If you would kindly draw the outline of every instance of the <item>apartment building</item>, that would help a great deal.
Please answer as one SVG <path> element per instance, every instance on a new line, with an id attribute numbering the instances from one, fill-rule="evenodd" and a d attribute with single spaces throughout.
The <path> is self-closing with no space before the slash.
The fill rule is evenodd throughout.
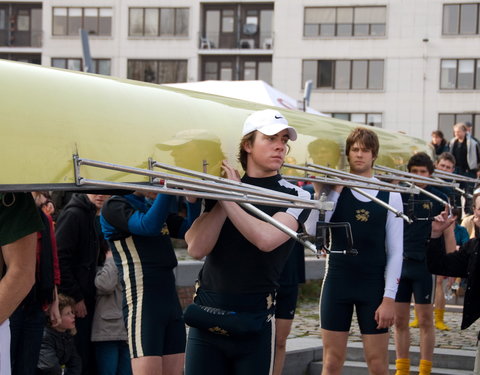
<path id="1" fill-rule="evenodd" d="M 274 0 L 268 1 L 236 0 L 84 0 L 0 1 L 0 57 L 83 71 L 82 46 L 79 29 L 88 30 L 93 72 L 155 83 L 165 83 L 204 80 L 242 80 L 261 79 L 294 98 L 302 99 L 306 80 L 313 81 L 310 106 L 335 117 L 373 125 L 429 140 L 431 131 L 439 128 L 450 138 L 453 123 L 460 121 L 472 121 L 476 136 L 480 135 L 480 1 L 436 0 Z"/>

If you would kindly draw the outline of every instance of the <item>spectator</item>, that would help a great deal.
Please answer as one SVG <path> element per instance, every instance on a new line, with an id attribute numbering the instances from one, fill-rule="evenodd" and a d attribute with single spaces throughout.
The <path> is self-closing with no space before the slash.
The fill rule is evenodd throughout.
<path id="1" fill-rule="evenodd" d="M 35 375 L 46 318 L 45 312 L 49 314 L 53 328 L 62 322 L 58 306 L 57 287 L 60 283 L 60 274 L 58 262 L 57 251 L 52 218 L 44 211 L 51 212 L 53 206 L 49 205 L 48 193 L 34 192 L 33 196 L 44 225 L 44 230 L 37 232 L 36 261 L 35 284 L 27 296 L 17 308 L 10 318 L 11 338 L 12 375 Z"/>
<path id="2" fill-rule="evenodd" d="M 93 321 L 91 338 L 95 345 L 96 359 L 98 373 L 102 375 L 132 375 L 127 339 L 127 333 L 123 317 L 122 308 L 122 288 L 119 277 L 117 268 L 114 262 L 110 249 L 106 254 L 105 262 L 103 266 L 97 268 L 97 274 L 95 278 L 95 285 L 97 289 L 96 306 Z"/>
<path id="3" fill-rule="evenodd" d="M 31 193 L 9 193 L 1 192 L 0 197 L 0 374 L 9 375 L 11 371 L 10 364 L 10 332 L 8 318 L 29 292 L 35 282 L 35 260 L 36 232 L 43 229 L 43 224 L 37 211 Z"/>
<path id="4" fill-rule="evenodd" d="M 75 323 L 75 315 L 73 311 L 75 307 L 75 301 L 71 298 L 60 294 L 58 297 L 59 301 L 59 306 L 62 322 L 55 327 L 48 325 L 45 329 L 41 346 L 38 364 L 37 366 L 41 374 L 56 375 L 77 375 L 81 374 L 82 363 L 75 347 L 74 336 L 76 334 Z"/>
<path id="5" fill-rule="evenodd" d="M 103 238 L 98 221 L 98 217 L 101 207 L 108 196 L 93 194 L 74 194 L 59 216 L 57 221 L 56 232 L 61 276 L 60 292 L 73 298 L 76 302 L 74 310 L 77 320 L 76 325 L 78 333 L 75 337 L 76 346 L 79 354 L 82 359 L 82 375 L 92 375 L 96 373 L 93 346 L 91 342 L 91 333 L 95 302 L 95 287 L 94 283 L 100 250 L 107 246 Z"/>
<path id="6" fill-rule="evenodd" d="M 439 130 L 436 130 L 432 132 L 431 137 L 432 137 L 431 144 L 433 146 L 435 153 L 435 158 L 436 158 L 444 152 L 450 151 L 446 140 L 444 137 L 443 132 Z"/>

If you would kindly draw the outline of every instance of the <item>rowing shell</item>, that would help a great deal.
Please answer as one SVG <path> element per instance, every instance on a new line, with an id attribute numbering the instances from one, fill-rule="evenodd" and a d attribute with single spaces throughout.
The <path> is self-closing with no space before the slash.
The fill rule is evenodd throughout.
<path id="1" fill-rule="evenodd" d="M 74 156 L 139 168 L 148 168 L 149 159 L 188 169 L 219 175 L 221 160 L 226 159 L 240 167 L 236 160 L 244 120 L 253 111 L 271 107 L 252 102 L 147 83 L 0 60 L 0 86 L 2 90 L 0 105 L 1 127 L 0 170 L 0 191 L 77 189 L 74 167 Z M 338 168 L 345 167 L 344 146 L 346 137 L 357 124 L 321 116 L 286 109 L 280 111 L 297 130 L 298 140 L 290 143 L 291 148 L 286 160 L 290 163 L 301 165 L 307 162 Z M 409 157 L 416 151 L 432 152 L 425 141 L 404 135 L 373 128 L 379 136 L 381 146 L 378 160 L 379 164 L 395 168 L 405 165 Z M 148 182 L 148 177 L 104 169 L 84 167 L 81 172 L 83 178 L 116 182 Z"/>

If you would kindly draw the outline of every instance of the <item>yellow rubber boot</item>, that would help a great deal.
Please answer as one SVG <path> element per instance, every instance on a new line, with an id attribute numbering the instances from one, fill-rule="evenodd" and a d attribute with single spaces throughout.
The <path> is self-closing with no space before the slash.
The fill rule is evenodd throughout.
<path id="1" fill-rule="evenodd" d="M 419 328 L 419 324 L 417 315 L 415 309 L 414 310 L 414 319 L 411 323 L 410 321 L 409 327 L 414 328 Z"/>
<path id="2" fill-rule="evenodd" d="M 450 327 L 445 324 L 444 321 L 444 314 L 445 310 L 443 309 L 437 309 L 435 308 L 434 310 L 435 326 L 438 329 L 444 331 L 449 331 L 450 329 Z"/>
<path id="3" fill-rule="evenodd" d="M 402 359 L 397 359 L 395 363 L 396 366 L 396 370 L 395 375 L 409 375 L 410 373 L 410 360 L 407 358 L 400 358 Z"/>
<path id="4" fill-rule="evenodd" d="M 432 366 L 432 362 L 427 360 L 420 360 L 419 371 L 419 375 L 430 375 L 431 373 Z"/>

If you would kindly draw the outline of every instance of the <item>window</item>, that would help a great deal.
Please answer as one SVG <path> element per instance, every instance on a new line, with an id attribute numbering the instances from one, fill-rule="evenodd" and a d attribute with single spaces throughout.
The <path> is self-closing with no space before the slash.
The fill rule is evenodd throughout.
<path id="1" fill-rule="evenodd" d="M 357 123 L 369 125 L 382 128 L 382 113 L 333 113 L 330 115 L 334 118 L 340 119 Z"/>
<path id="2" fill-rule="evenodd" d="M 438 129 L 444 133 L 446 139 L 450 139 L 453 135 L 453 127 L 456 123 L 463 122 L 469 122 L 472 124 L 473 128 L 472 132 L 475 137 L 478 138 L 480 137 L 480 113 L 472 113 L 439 113 Z"/>
<path id="3" fill-rule="evenodd" d="M 129 8 L 129 36 L 150 36 L 154 37 L 161 36 L 188 36 L 189 16 L 189 8 Z"/>
<path id="4" fill-rule="evenodd" d="M 304 18 L 304 36 L 309 37 L 362 36 L 384 36 L 386 28 L 386 6 L 367 6 L 365 7 L 306 7 Z"/>
<path id="5" fill-rule="evenodd" d="M 356 90 L 383 90 L 383 82 L 384 60 L 303 60 L 303 73 L 302 82 L 309 80 L 313 81 L 314 88 L 321 89 Z"/>
<path id="6" fill-rule="evenodd" d="M 81 58 L 52 58 L 51 62 L 51 66 L 66 69 L 78 71 L 83 71 L 83 62 Z M 92 73 L 95 73 L 105 75 L 111 75 L 111 59 L 93 59 L 93 69 Z"/>
<path id="7" fill-rule="evenodd" d="M 168 83 L 187 82 L 187 60 L 128 60 L 127 78 L 147 82 L 155 83 L 159 84 Z"/>
<path id="8" fill-rule="evenodd" d="M 472 90 L 476 89 L 476 90 L 480 89 L 480 59 L 445 59 L 441 61 L 441 65 L 440 88 L 443 89 Z"/>
<path id="9" fill-rule="evenodd" d="M 480 33 L 479 27 L 480 9 L 480 4 L 476 3 L 467 3 L 463 4 L 445 4 L 443 10 L 443 35 L 474 35 Z"/>
<path id="10" fill-rule="evenodd" d="M 272 80 L 272 65 L 271 58 L 262 56 L 203 56 L 202 63 L 202 80 L 262 80 L 270 84 Z"/>
<path id="11" fill-rule="evenodd" d="M 89 34 L 94 35 L 107 36 L 111 36 L 112 16 L 112 8 L 90 8 L 70 7 L 66 8 L 62 7 L 53 7 L 53 36 L 79 35 L 79 29 L 83 28 L 87 30 Z"/>

